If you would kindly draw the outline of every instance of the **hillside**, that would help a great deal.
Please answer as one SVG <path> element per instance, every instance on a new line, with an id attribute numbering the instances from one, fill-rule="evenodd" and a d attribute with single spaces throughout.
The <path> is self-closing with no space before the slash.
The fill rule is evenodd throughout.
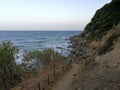
<path id="1" fill-rule="evenodd" d="M 72 37 L 71 40 L 73 49 L 70 56 L 74 59 L 81 62 L 81 67 L 77 76 L 75 80 L 73 80 L 73 82 L 71 86 L 71 90 L 120 90 L 120 23 L 120 14 L 119 16 L 120 10 L 120 0 L 112 0 L 111 2 L 107 4 L 97 11 L 93 18 L 92 18 L 90 23 L 85 27 L 85 29 L 82 34 Z"/>
<path id="2" fill-rule="evenodd" d="M 120 12 L 120 0 L 112 0 L 112 2 L 105 5 L 100 9 L 96 11 L 96 12 L 93 18 L 92 17 L 90 24 L 89 22 L 87 26 L 86 26 L 84 31 L 83 34 L 85 34 L 86 38 L 89 39 L 96 39 L 101 37 L 102 36 L 109 30 L 114 26 L 115 26 L 119 23 L 120 19 L 120 14 L 119 16 Z"/>

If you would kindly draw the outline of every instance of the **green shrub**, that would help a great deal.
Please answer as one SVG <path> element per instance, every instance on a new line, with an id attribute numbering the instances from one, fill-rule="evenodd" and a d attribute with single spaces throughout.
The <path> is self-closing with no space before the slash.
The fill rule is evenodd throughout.
<path id="1" fill-rule="evenodd" d="M 88 37 L 86 38 L 91 39 L 97 39 L 101 38 L 104 34 L 106 32 L 111 29 L 114 25 L 116 25 L 120 23 L 120 14 L 119 16 L 120 12 L 120 0 L 112 0 L 112 2 L 105 5 L 100 9 L 98 10 L 97 11 L 94 16 L 91 20 L 90 24 L 89 22 L 88 24 L 85 28 L 84 32 L 82 33 L 90 33 Z"/>
<path id="2" fill-rule="evenodd" d="M 52 49 L 53 48 L 48 48 L 44 49 L 42 51 L 36 50 L 29 52 L 24 55 L 24 60 L 23 58 L 24 62 L 29 62 L 33 60 L 33 63 L 36 68 L 41 69 L 41 65 L 42 65 L 46 68 L 49 67 L 49 66 L 57 63 L 58 64 L 57 62 L 64 62 L 65 61 L 65 57 L 60 54 Z"/>
<path id="3" fill-rule="evenodd" d="M 17 65 L 15 61 L 16 54 L 18 53 L 18 49 L 14 46 L 13 46 L 11 42 L 4 42 L 0 44 L 0 90 L 2 89 L 3 90 L 9 90 L 10 87 L 13 86 L 21 81 L 20 76 L 20 75 Z"/>

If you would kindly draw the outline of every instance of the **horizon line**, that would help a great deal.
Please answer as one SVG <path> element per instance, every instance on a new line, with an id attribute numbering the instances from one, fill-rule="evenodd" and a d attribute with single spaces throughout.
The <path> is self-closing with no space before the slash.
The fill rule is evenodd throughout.
<path id="1" fill-rule="evenodd" d="M 84 31 L 82 30 L 0 30 L 1 31 Z"/>

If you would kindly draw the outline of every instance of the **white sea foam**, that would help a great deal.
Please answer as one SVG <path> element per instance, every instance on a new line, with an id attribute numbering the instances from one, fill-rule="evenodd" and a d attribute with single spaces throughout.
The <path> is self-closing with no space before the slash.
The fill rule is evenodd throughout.
<path id="1" fill-rule="evenodd" d="M 66 54 L 68 54 L 67 47 L 69 44 L 68 42 L 70 41 L 66 38 L 70 38 L 69 37 L 80 33 L 80 31 L 0 31 L 0 42 L 5 41 L 9 41 L 13 42 L 14 45 L 17 46 L 20 51 L 18 54 L 19 58 L 15 61 L 18 63 L 21 63 L 22 61 L 22 57 L 24 49 L 25 50 L 31 51 L 32 50 L 41 50 L 45 48 L 53 48 L 57 51 L 65 55 Z M 61 47 L 65 49 L 60 49 L 56 47 Z"/>

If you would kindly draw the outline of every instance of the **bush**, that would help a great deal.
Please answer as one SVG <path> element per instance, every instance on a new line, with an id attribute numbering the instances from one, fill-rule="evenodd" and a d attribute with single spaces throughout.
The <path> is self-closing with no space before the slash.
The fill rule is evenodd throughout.
<path id="1" fill-rule="evenodd" d="M 53 66 L 54 67 L 61 63 L 63 63 L 65 61 L 65 57 L 61 55 L 57 52 L 55 51 L 51 48 L 48 48 L 44 49 L 42 51 L 36 50 L 29 52 L 27 52 L 24 56 L 24 60 L 23 58 L 24 62 L 30 63 L 29 62 L 33 61 L 33 65 L 36 67 L 34 68 L 41 69 L 41 65 L 42 66 L 45 68 L 50 67 L 48 66 Z"/>
<path id="2" fill-rule="evenodd" d="M 19 72 L 17 69 L 17 65 L 15 61 L 16 54 L 18 53 L 18 49 L 14 46 L 13 46 L 11 42 L 2 42 L 4 43 L 0 44 L 0 90 L 2 89 L 3 90 L 9 90 L 10 87 L 13 86 L 21 81 L 20 77 Z"/>
<path id="3" fill-rule="evenodd" d="M 82 33 L 90 33 L 88 37 L 90 39 L 98 39 L 102 37 L 106 31 L 110 30 L 113 26 L 119 24 L 120 22 L 120 14 L 119 16 L 120 10 L 120 0 L 112 0 L 112 2 L 108 4 L 107 4 L 100 9 L 98 10 L 97 11 L 89 24 L 85 27 L 85 31 Z"/>

